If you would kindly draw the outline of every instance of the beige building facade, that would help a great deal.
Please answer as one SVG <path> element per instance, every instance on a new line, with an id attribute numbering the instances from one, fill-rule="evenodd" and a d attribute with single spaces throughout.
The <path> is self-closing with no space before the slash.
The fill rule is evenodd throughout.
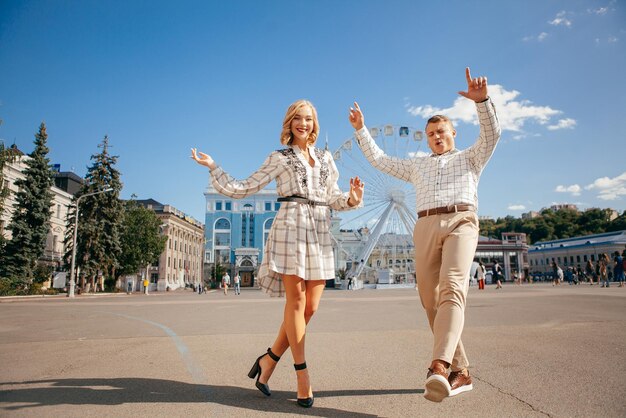
<path id="1" fill-rule="evenodd" d="M 198 221 L 170 205 L 164 205 L 152 199 L 136 201 L 141 205 L 154 211 L 161 221 L 162 232 L 167 238 L 166 246 L 157 263 L 148 268 L 150 291 L 166 291 L 188 286 L 196 286 L 203 282 L 204 236 L 204 225 Z"/>
<path id="2" fill-rule="evenodd" d="M 62 259 L 65 252 L 65 247 L 63 243 L 66 231 L 66 221 L 68 210 L 71 204 L 73 196 L 69 193 L 56 186 L 52 186 L 53 201 L 50 208 L 51 213 L 50 222 L 50 229 L 47 237 L 45 250 L 41 260 L 52 265 L 57 269 L 63 264 Z M 26 162 L 30 158 L 26 155 L 18 155 L 13 162 L 7 163 L 2 174 L 2 179 L 11 192 L 4 202 L 4 210 L 0 216 L 0 231 L 6 239 L 11 239 L 11 233 L 7 228 L 13 215 L 16 202 L 16 195 L 19 189 L 15 183 L 18 179 L 25 179 L 23 172 L 26 168 Z"/>

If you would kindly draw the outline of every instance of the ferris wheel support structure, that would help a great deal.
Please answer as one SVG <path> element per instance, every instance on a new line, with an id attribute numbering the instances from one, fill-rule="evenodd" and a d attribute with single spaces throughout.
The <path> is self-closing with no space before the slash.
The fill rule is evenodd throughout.
<path id="1" fill-rule="evenodd" d="M 353 231 L 362 237 L 362 245 L 355 246 L 350 234 L 345 236 L 339 233 L 334 239 L 345 263 L 351 263 L 345 277 L 352 283 L 352 289 L 359 289 L 366 280 L 371 283 L 372 277 L 367 273 L 373 271 L 390 273 L 402 282 L 407 282 L 411 280 L 413 261 L 407 250 L 413 247 L 412 235 L 417 218 L 415 207 L 415 189 L 407 182 L 377 170 L 366 160 L 357 143 L 355 137 L 351 137 L 342 143 L 332 155 L 338 167 L 342 183 L 347 183 L 350 177 L 359 176 L 366 185 L 363 207 L 350 212 L 342 213 L 339 231 Z M 373 139 L 388 157 L 401 159 L 410 159 L 420 154 L 423 132 L 416 127 L 388 125 L 368 129 Z M 377 276 L 375 283 L 382 277 Z M 370 260 L 374 253 L 375 260 Z"/>

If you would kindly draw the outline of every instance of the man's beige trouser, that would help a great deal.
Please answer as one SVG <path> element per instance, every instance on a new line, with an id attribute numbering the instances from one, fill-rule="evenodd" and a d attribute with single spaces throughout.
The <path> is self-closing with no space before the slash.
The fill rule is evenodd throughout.
<path id="1" fill-rule="evenodd" d="M 450 363 L 453 371 L 461 370 L 469 365 L 461 339 L 464 323 L 464 314 L 469 283 L 469 273 L 474 258 L 479 232 L 478 219 L 475 212 L 466 211 L 457 213 L 433 215 L 419 218 L 414 229 L 415 259 L 416 277 L 418 290 L 422 304 L 425 309 L 434 337 L 433 360 L 443 360 Z"/>

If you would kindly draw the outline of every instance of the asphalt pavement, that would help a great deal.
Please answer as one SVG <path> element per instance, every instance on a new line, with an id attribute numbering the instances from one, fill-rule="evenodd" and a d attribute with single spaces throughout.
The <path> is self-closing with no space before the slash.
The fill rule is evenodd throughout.
<path id="1" fill-rule="evenodd" d="M 205 417 L 310 416 L 341 417 L 626 417 L 626 390 L 622 380 L 626 375 L 626 288 L 537 284 L 505 285 L 503 290 L 470 288 L 463 340 L 470 360 L 475 390 L 435 404 L 423 398 L 423 385 L 432 350 L 432 337 L 415 289 L 343 291 L 328 289 L 307 331 L 307 359 L 316 405 L 308 411 L 295 405 L 296 379 L 290 352 L 285 353 L 269 383 L 273 396 L 264 397 L 246 375 L 254 361 L 272 343 L 282 318 L 284 299 L 270 298 L 256 290 L 243 290 L 240 296 L 214 291 L 201 295 L 185 290 L 163 293 L 65 297 L 0 298 L 0 417 Z"/>

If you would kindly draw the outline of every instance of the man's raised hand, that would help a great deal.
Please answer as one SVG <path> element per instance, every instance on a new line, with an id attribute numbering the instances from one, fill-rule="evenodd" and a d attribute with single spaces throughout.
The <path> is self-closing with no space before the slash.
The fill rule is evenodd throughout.
<path id="1" fill-rule="evenodd" d="M 487 79 L 486 77 L 482 77 L 472 78 L 470 72 L 470 68 L 466 66 L 466 78 L 468 86 L 467 92 L 461 91 L 458 92 L 460 95 L 476 102 L 482 102 L 488 98 Z"/>

